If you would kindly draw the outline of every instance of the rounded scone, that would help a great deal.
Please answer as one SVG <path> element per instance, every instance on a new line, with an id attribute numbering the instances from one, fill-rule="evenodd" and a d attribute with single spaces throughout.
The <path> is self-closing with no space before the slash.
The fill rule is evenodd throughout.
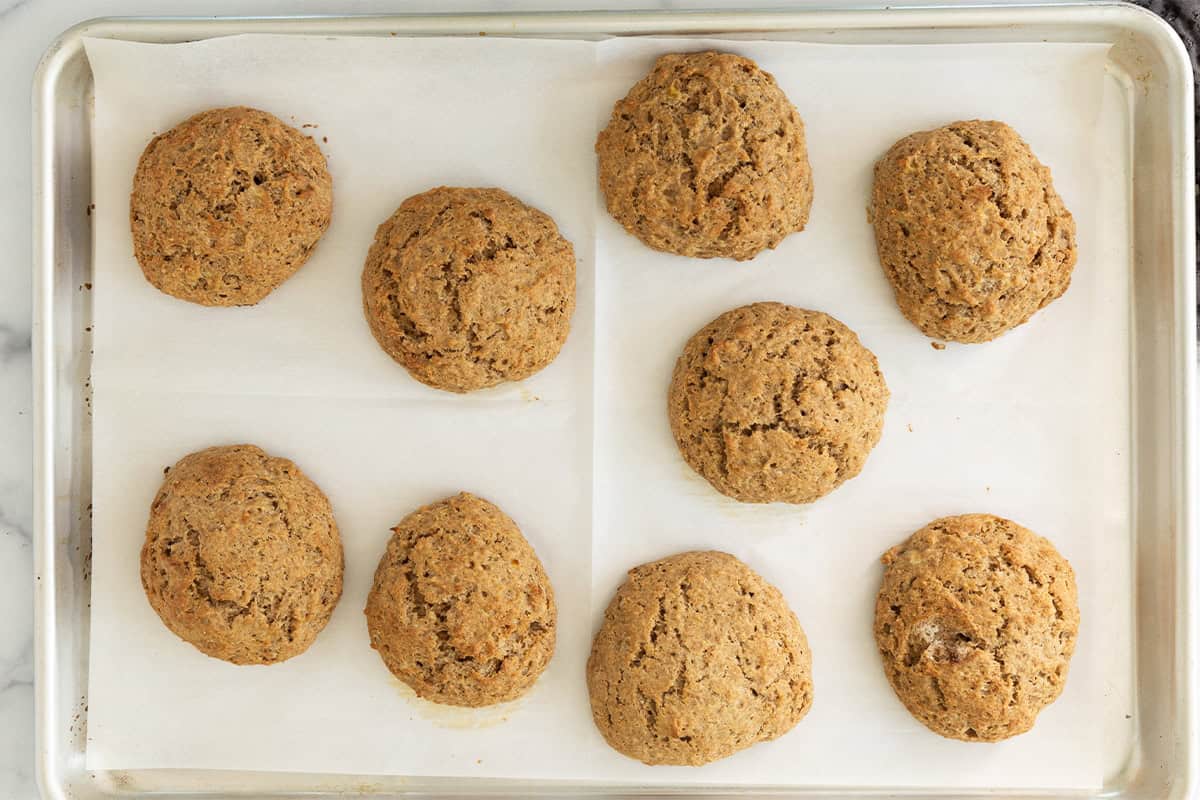
<path id="1" fill-rule="evenodd" d="M 898 141 L 875 165 L 870 217 L 873 222 L 879 258 L 903 314 L 929 337 L 968 343 L 986 342 L 1021 324 L 1066 291 L 1076 260 L 1075 223 L 1053 186 L 1050 170 L 1039 162 L 1019 135 L 1004 122 L 961 121 L 934 130 L 915 133 Z"/>
<path id="2" fill-rule="evenodd" d="M 557 614 L 552 587 L 538 556 L 511 518 L 490 502 L 466 492 L 417 509 L 397 525 L 378 566 L 365 610 L 371 644 L 390 671 L 424 699 L 449 705 L 477 707 L 512 700 L 527 692 L 546 668 L 555 650 Z"/>
<path id="3" fill-rule="evenodd" d="M 875 636 L 887 677 L 902 703 L 919 721 L 941 736 L 968 741 L 998 741 L 1030 730 L 1039 712 L 1059 696 L 1066 681 L 1080 620 L 1073 569 L 1048 540 L 1009 520 L 986 514 L 974 514 L 937 519 L 883 555 L 884 575 L 876 603 Z"/>
<path id="4" fill-rule="evenodd" d="M 614 108 L 610 121 L 596 141 L 600 183 L 610 214 L 631 233 L 651 248 L 685 256 L 748 259 L 806 227 L 814 191 L 802 120 L 771 74 L 761 70 L 753 61 L 730 53 L 703 52 L 660 56 L 651 71 Z"/>
<path id="5" fill-rule="evenodd" d="M 760 302 L 727 311 L 695 334 L 686 345 L 675 366 L 668 399 L 668 413 L 673 436 L 686 462 L 720 492 L 739 501 L 806 503 L 816 500 L 860 472 L 868 455 L 879 440 L 890 395 L 876 359 L 849 328 L 829 315 L 773 302 Z"/>
<path id="6" fill-rule="evenodd" d="M 242 106 L 203 111 L 153 139 L 141 155 L 133 180 L 130 213 L 134 253 L 147 280 L 158 289 L 177 298 L 209 306 L 255 305 L 303 266 L 332 220 L 332 181 L 323 155 L 314 141 L 267 112 Z"/>
<path id="7" fill-rule="evenodd" d="M 738 559 L 723 552 L 685 552 L 632 569 L 608 607 L 587 663 L 587 681 L 594 722 L 610 747 L 645 764 L 702 765 L 787 733 L 807 714 L 812 702 L 811 656 L 804 630 L 779 591 Z"/>
<path id="8" fill-rule="evenodd" d="M 169 470 L 153 502 L 141 555 L 141 580 L 151 606 L 170 630 L 208 655 L 237 664 L 273 664 L 305 652 L 328 622 L 341 594 L 344 564 L 342 544 L 330 504 L 319 488 L 290 460 L 270 456 L 252 444 L 208 448 L 184 457 Z"/>
<path id="9" fill-rule="evenodd" d="M 575 261 L 573 249 L 549 216 L 499 189 L 440 187 L 409 198 L 378 228 L 362 274 L 364 312 L 371 330 L 381 347 L 416 379 L 432 387 L 457 392 L 466 392 L 528 377 L 547 366 L 558 355 L 568 335 L 575 304 Z"/>

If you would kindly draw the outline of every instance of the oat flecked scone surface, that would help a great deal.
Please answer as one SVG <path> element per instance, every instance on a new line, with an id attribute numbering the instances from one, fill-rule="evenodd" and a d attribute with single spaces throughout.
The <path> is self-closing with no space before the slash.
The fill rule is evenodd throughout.
<path id="1" fill-rule="evenodd" d="M 549 216 L 499 189 L 440 187 L 409 198 L 378 228 L 362 274 L 364 314 L 379 345 L 417 380 L 443 390 L 466 392 L 528 377 L 547 366 L 558 355 L 568 335 L 575 304 L 575 261 L 573 249 Z"/>
<path id="2" fill-rule="evenodd" d="M 512 700 L 528 692 L 549 663 L 555 649 L 557 613 L 552 587 L 538 556 L 511 518 L 495 505 L 466 492 L 417 509 L 397 525 L 378 566 L 365 610 L 371 644 L 390 671 L 425 700 L 451 705 L 477 707 Z"/>
<path id="3" fill-rule="evenodd" d="M 317 143 L 267 112 L 245 107 L 216 108 L 197 114 L 155 138 L 144 148 L 134 176 L 130 202 L 130 217 L 135 256 L 148 282 L 169 295 L 206 306 L 254 305 L 289 278 L 303 265 L 332 221 L 332 179 Z"/>
<path id="4" fill-rule="evenodd" d="M 1076 260 L 1075 222 L 1053 186 L 1050 170 L 1040 163 L 1017 133 L 1003 122 L 974 120 L 954 123 L 934 130 L 915 133 L 896 142 L 876 164 L 870 212 L 879 258 L 903 314 L 927 336 L 966 343 L 986 342 L 1023 323 L 1067 290 Z"/>
<path id="5" fill-rule="evenodd" d="M 876 603 L 875 636 L 887 677 L 900 700 L 919 721 L 941 736 L 968 741 L 998 741 L 1030 730 L 1038 714 L 1063 692 L 1080 621 L 1074 571 L 1049 541 L 1011 521 L 987 514 L 973 514 L 937 519 L 883 555 L 885 572 Z"/>
<path id="6" fill-rule="evenodd" d="M 722 552 L 685 552 L 632 569 L 608 607 L 587 663 L 587 681 L 594 723 L 611 747 L 628 756 L 651 765 L 702 765 L 787 733 L 806 715 L 812 703 L 811 654 L 803 628 L 779 591 L 737 558 Z"/>
<path id="7" fill-rule="evenodd" d="M 827 314 L 769 301 L 735 308 L 718 317 L 691 337 L 676 363 L 668 397 L 668 415 L 674 438 L 686 462 L 720 492 L 742 502 L 811 503 L 858 474 L 880 437 L 890 395 L 876 359 L 848 327 Z"/>
<path id="8" fill-rule="evenodd" d="M 151 606 L 171 631 L 210 656 L 238 664 L 273 664 L 304 653 L 327 623 L 341 595 L 344 563 L 341 539 L 327 497 L 291 460 L 273 457 L 251 444 L 211 448 L 187 455 L 169 470 L 152 504 L 141 559 L 141 582 Z"/>
<path id="9" fill-rule="evenodd" d="M 600 184 L 611 216 L 650 248 L 686 256 L 750 259 L 763 250 L 777 246 L 788 234 L 805 229 L 812 203 L 813 187 L 802 120 L 773 77 L 750 60 L 730 53 L 706 52 L 662 55 L 650 71 L 613 109 L 611 119 L 596 141 Z"/>

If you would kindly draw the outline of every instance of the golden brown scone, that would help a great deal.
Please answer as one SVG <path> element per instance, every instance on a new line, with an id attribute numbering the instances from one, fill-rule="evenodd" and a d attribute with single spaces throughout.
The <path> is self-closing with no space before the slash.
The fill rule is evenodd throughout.
<path id="1" fill-rule="evenodd" d="M 902 138 L 877 162 L 870 210 L 880 261 L 903 314 L 929 337 L 971 343 L 989 341 L 1024 322 L 1067 290 L 1076 260 L 1075 223 L 1053 186 L 1050 170 L 1040 163 L 1017 133 L 1003 122 L 975 120 L 955 123 Z"/>
<path id="2" fill-rule="evenodd" d="M 739 501 L 806 503 L 816 500 L 860 472 L 868 455 L 880 439 L 889 393 L 875 357 L 849 328 L 827 314 L 764 301 L 725 312 L 690 338 L 676 364 L 668 397 L 669 422 L 677 444 L 686 462 L 720 492 Z"/>
<path id="3" fill-rule="evenodd" d="M 652 70 L 615 106 L 608 126 L 599 134 L 595 148 L 598 156 L 599 180 L 610 213 L 621 225 L 651 248 L 686 256 L 750 259 L 764 249 L 776 247 L 788 234 L 805 229 L 811 207 L 813 189 L 802 120 L 773 77 L 748 59 L 727 53 L 666 54 L 657 60 Z"/>
<path id="4" fill-rule="evenodd" d="M 141 559 L 141 580 L 151 606 L 170 630 L 209 656 L 238 664 L 273 664 L 305 652 L 328 622 L 341 594 L 344 562 L 342 544 L 329 502 L 319 488 L 290 460 L 272 457 L 251 444 L 208 448 L 184 457 L 169 470 L 152 504 Z"/>
<path id="5" fill-rule="evenodd" d="M 442 704 L 477 707 L 512 700 L 527 692 L 546 668 L 554 652 L 556 636 L 556 609 L 552 587 L 537 555 L 513 521 L 495 505 L 467 492 L 417 509 L 397 525 L 377 568 L 365 611 L 372 648 L 377 650 L 388 669 L 422 698 Z"/>
<path id="6" fill-rule="evenodd" d="M 378 229 L 362 273 L 364 313 L 378 344 L 416 379 L 432 387 L 457 392 L 466 392 L 528 377 L 547 366 L 557 356 L 567 337 L 575 304 L 575 261 L 572 247 L 549 216 L 499 189 L 439 187 L 407 199 Z"/>
<path id="7" fill-rule="evenodd" d="M 587 679 L 593 718 L 602 735 L 615 750 L 648 764 L 702 765 L 787 733 L 807 714 L 812 702 L 811 656 L 804 630 L 779 591 L 738 559 L 724 552 L 686 552 L 632 569 L 608 607 L 587 663 Z"/>
<path id="8" fill-rule="evenodd" d="M 148 282 L 176 298 L 209 306 L 255 305 L 303 266 L 330 223 L 332 208 L 332 179 L 317 143 L 268 113 L 243 106 L 203 111 L 153 139 L 144 150 L 134 175 L 130 209 L 134 253 Z"/>
<path id="9" fill-rule="evenodd" d="M 1049 541 L 1009 520 L 982 513 L 937 519 L 883 555 L 885 570 L 876 605 L 875 634 L 888 680 L 904 705 L 919 721 L 941 736 L 968 741 L 998 741 L 1030 730 L 1039 712 L 1061 695 L 1080 624 L 1074 570 Z"/>

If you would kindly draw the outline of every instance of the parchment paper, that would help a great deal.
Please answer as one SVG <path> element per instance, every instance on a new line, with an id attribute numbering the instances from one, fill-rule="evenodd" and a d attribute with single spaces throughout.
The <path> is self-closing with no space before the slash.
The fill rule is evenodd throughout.
<path id="1" fill-rule="evenodd" d="M 198 768 L 580 780 L 640 784 L 1095 788 L 1105 776 L 1112 737 L 1123 735 L 1129 680 L 1128 171 L 1125 108 L 1099 45 L 842 46 L 691 39 L 588 42 L 487 39 L 434 40 L 247 36 L 168 46 L 89 40 L 86 49 L 96 78 L 95 181 L 94 540 L 87 763 L 90 769 Z M 648 768 L 609 750 L 592 725 L 582 673 L 593 631 L 626 568 L 681 550 L 709 547 L 732 551 L 780 587 L 806 628 L 814 653 L 815 708 L 792 733 L 702 769 Z M 871 618 L 881 552 L 935 516 L 971 511 L 1005 514 L 1050 537 L 1078 571 L 1083 623 L 1067 689 L 1026 736 L 987 746 L 945 741 L 915 723 L 891 693 L 874 652 Z M 610 220 L 596 194 L 592 142 L 614 103 L 662 52 L 711 46 L 749 55 L 775 75 L 805 120 L 817 191 L 808 229 L 748 263 L 691 260 L 650 252 Z M 1080 260 L 1070 292 L 1033 321 L 994 343 L 935 350 L 899 313 L 877 263 L 865 211 L 873 162 L 894 140 L 911 131 L 974 116 L 1013 123 L 1047 165 L 1079 226 Z M 521 384 L 460 397 L 421 387 L 377 348 L 361 317 L 358 274 L 375 228 L 403 198 L 437 184 L 501 186 L 553 215 L 579 256 L 578 309 L 566 349 L 548 369 Z M 193 449 L 247 440 L 295 460 L 329 494 L 342 531 L 347 559 L 345 594 L 329 626 L 305 655 L 273 667 L 235 667 L 203 656 L 164 629 L 141 593 L 137 563 L 147 510 L 165 467 Z M 679 459 L 666 425 L 665 392 L 674 360 L 689 334 L 727 308 L 763 298 L 825 310 L 851 326 L 877 355 L 892 392 L 884 436 L 861 476 L 810 507 L 742 506 L 715 493 Z M 203 108 L 239 103 L 265 108 L 314 135 L 329 158 L 335 189 L 334 223 L 307 266 L 257 307 L 205 310 L 164 296 L 145 283 L 131 254 L 127 194 L 136 160 L 149 138 Z M 504 708 L 461 712 L 420 702 L 390 676 L 368 644 L 361 608 L 390 526 L 415 507 L 461 489 L 488 496 L 512 514 L 546 563 L 559 600 L 559 647 L 550 668 L 530 695 Z"/>

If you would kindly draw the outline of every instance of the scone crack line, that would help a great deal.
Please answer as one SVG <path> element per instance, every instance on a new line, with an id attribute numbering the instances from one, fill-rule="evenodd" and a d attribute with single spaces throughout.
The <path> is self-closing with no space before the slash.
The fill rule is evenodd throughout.
<path id="1" fill-rule="evenodd" d="M 234 619 L 250 613 L 252 602 L 244 604 L 231 600 L 215 598 L 211 593 L 211 586 L 217 582 L 201 553 L 199 532 L 185 519 L 186 539 L 192 548 L 194 573 L 191 583 L 192 590 L 198 598 L 213 607 L 224 610 L 225 624 L 231 625 Z"/>

